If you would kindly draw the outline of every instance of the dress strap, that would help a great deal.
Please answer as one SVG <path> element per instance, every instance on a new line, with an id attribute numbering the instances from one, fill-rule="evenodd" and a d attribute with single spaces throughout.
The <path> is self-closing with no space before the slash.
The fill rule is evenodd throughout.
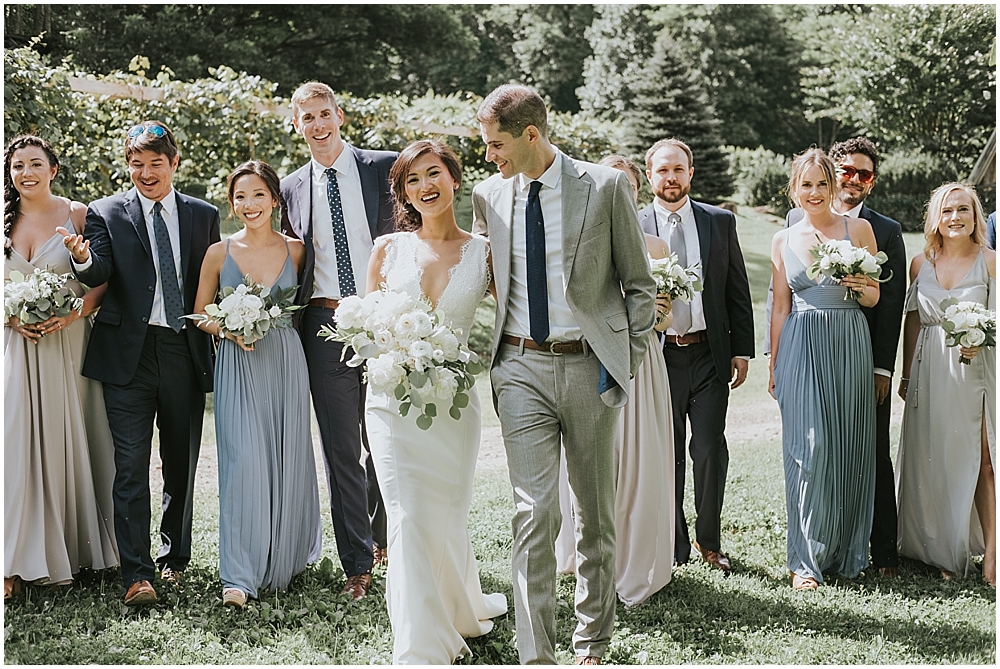
<path id="1" fill-rule="evenodd" d="M 848 223 L 848 218 L 845 213 L 844 217 L 845 231 L 845 235 L 844 240 L 850 240 L 849 230 Z"/>
<path id="2" fill-rule="evenodd" d="M 283 235 L 282 237 L 285 245 L 286 251 L 286 258 L 290 257 L 290 251 L 287 239 Z"/>
<path id="3" fill-rule="evenodd" d="M 227 238 L 226 241 L 226 255 L 228 256 L 230 255 L 229 251 L 230 239 Z"/>

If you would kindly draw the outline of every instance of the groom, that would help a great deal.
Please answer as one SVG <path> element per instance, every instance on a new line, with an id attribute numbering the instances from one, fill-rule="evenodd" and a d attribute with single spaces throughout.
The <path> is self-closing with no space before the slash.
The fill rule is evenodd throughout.
<path id="1" fill-rule="evenodd" d="M 578 624 L 572 640 L 578 664 L 598 664 L 611 639 L 615 610 L 615 561 L 613 434 L 629 381 L 646 352 L 646 337 L 653 325 L 655 292 L 630 184 L 622 171 L 571 159 L 548 142 L 546 105 L 535 91 L 523 86 L 503 85 L 487 96 L 477 114 L 489 161 L 501 171 L 477 186 L 473 191 L 474 230 L 490 237 L 497 293 L 497 309 L 491 378 L 505 442 L 516 507 L 513 523 L 513 578 L 518 652 L 521 663 L 555 663 L 556 564 L 554 542 L 560 526 L 558 479 L 561 443 L 565 446 L 567 470 L 577 512 L 577 550 L 579 555 L 575 606 Z"/>

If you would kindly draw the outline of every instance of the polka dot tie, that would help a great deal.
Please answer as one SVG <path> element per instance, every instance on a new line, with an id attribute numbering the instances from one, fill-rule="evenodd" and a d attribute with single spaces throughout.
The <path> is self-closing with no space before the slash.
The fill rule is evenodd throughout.
<path id="1" fill-rule="evenodd" d="M 344 216 L 336 170 L 332 167 L 324 170 L 328 179 L 327 193 L 331 216 L 334 242 L 341 299 L 357 294 L 355 279 L 351 261 Z"/>
<path id="2" fill-rule="evenodd" d="M 156 249 L 160 272 L 160 281 L 167 324 L 176 332 L 180 332 L 183 324 L 184 306 L 178 283 L 172 248 L 166 225 L 161 213 L 163 205 L 157 201 L 153 207 L 153 224 Z"/>

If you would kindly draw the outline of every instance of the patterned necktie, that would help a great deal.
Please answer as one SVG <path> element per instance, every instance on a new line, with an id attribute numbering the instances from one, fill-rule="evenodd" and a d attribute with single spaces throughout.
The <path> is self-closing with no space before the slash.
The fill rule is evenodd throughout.
<path id="1" fill-rule="evenodd" d="M 688 266 L 686 248 L 680 215 L 674 212 L 669 214 L 667 220 L 669 227 L 669 234 L 668 243 L 671 253 L 676 254 L 680 265 L 684 267 Z M 673 317 L 672 328 L 680 335 L 685 335 L 691 326 L 691 320 L 690 305 L 678 299 L 673 301 L 672 308 Z"/>
<path id="2" fill-rule="evenodd" d="M 175 263 L 169 235 L 161 212 L 163 208 L 161 202 L 155 202 L 153 209 L 153 224 L 157 255 L 160 272 L 160 281 L 167 324 L 176 332 L 180 332 L 183 324 L 184 306 L 178 283 Z"/>
<path id="3" fill-rule="evenodd" d="M 350 255 L 345 222 L 336 170 L 332 167 L 324 170 L 328 179 L 327 194 L 332 222 L 333 235 L 337 265 L 337 270 L 341 299 L 357 294 L 356 285 Z"/>
<path id="4" fill-rule="evenodd" d="M 526 251 L 530 333 L 531 339 L 540 345 L 547 339 L 549 332 L 546 268 L 545 235 L 544 225 L 539 193 L 542 184 L 538 181 L 531 181 L 529 188 L 525 216 Z"/>

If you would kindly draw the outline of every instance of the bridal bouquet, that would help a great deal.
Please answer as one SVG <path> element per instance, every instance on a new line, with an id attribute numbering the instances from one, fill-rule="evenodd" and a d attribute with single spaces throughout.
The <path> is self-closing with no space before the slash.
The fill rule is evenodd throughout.
<path id="1" fill-rule="evenodd" d="M 336 330 L 324 325 L 317 334 L 329 341 L 339 341 L 352 348 L 356 354 L 346 363 L 353 367 L 367 363 L 366 380 L 372 392 L 385 396 L 391 396 L 400 401 L 399 414 L 405 417 L 412 407 L 422 410 L 415 423 L 423 430 L 429 429 L 437 412 L 438 403 L 450 405 L 449 414 L 455 421 L 460 418 L 461 410 L 469 405 L 469 396 L 466 391 L 475 384 L 475 375 L 483 370 L 478 356 L 459 341 L 461 332 L 443 324 L 441 313 L 431 313 L 431 305 L 399 292 L 386 290 L 384 286 L 364 297 L 352 296 L 341 301 L 335 312 Z"/>
<path id="2" fill-rule="evenodd" d="M 668 294 L 672 300 L 679 299 L 685 302 L 690 302 L 696 292 L 701 292 L 703 288 L 702 283 L 698 276 L 699 263 L 686 268 L 680 265 L 676 254 L 672 254 L 664 258 L 660 259 L 649 258 L 652 273 L 657 285 L 657 294 Z"/>
<path id="3" fill-rule="evenodd" d="M 943 301 L 940 306 L 944 311 L 942 326 L 946 334 L 946 344 L 950 347 L 994 347 L 996 343 L 996 315 L 994 311 L 988 309 L 978 302 L 968 301 L 960 302 L 954 298 L 950 298 Z M 960 355 L 960 364 L 971 364 L 971 360 Z"/>
<path id="4" fill-rule="evenodd" d="M 65 283 L 73 279 L 73 275 L 68 273 L 59 275 L 47 268 L 36 268 L 33 273 L 27 276 L 15 270 L 9 273 L 9 279 L 4 288 L 4 305 L 6 318 L 17 317 L 22 324 L 32 324 L 42 322 L 53 316 L 66 317 L 72 310 L 82 314 L 83 299 L 77 296 Z"/>
<path id="5" fill-rule="evenodd" d="M 206 314 L 192 314 L 184 316 L 197 322 L 214 321 L 218 323 L 223 333 L 230 333 L 236 336 L 242 335 L 244 343 L 248 346 L 262 338 L 274 327 L 291 327 L 291 312 L 303 308 L 293 302 L 297 290 L 297 286 L 273 290 L 261 284 L 256 284 L 248 274 L 237 287 L 226 286 L 220 290 L 217 304 L 208 304 L 205 308 Z"/>
<path id="6" fill-rule="evenodd" d="M 885 279 L 880 279 L 881 267 L 888 259 L 885 253 L 880 251 L 874 256 L 865 249 L 853 246 L 849 240 L 832 240 L 825 242 L 821 242 L 809 250 L 814 260 L 807 270 L 807 275 L 811 280 L 822 275 L 838 281 L 850 275 L 862 274 L 879 283 L 884 283 L 892 278 L 892 274 Z M 844 299 L 858 299 L 863 296 L 853 289 L 848 289 Z"/>

